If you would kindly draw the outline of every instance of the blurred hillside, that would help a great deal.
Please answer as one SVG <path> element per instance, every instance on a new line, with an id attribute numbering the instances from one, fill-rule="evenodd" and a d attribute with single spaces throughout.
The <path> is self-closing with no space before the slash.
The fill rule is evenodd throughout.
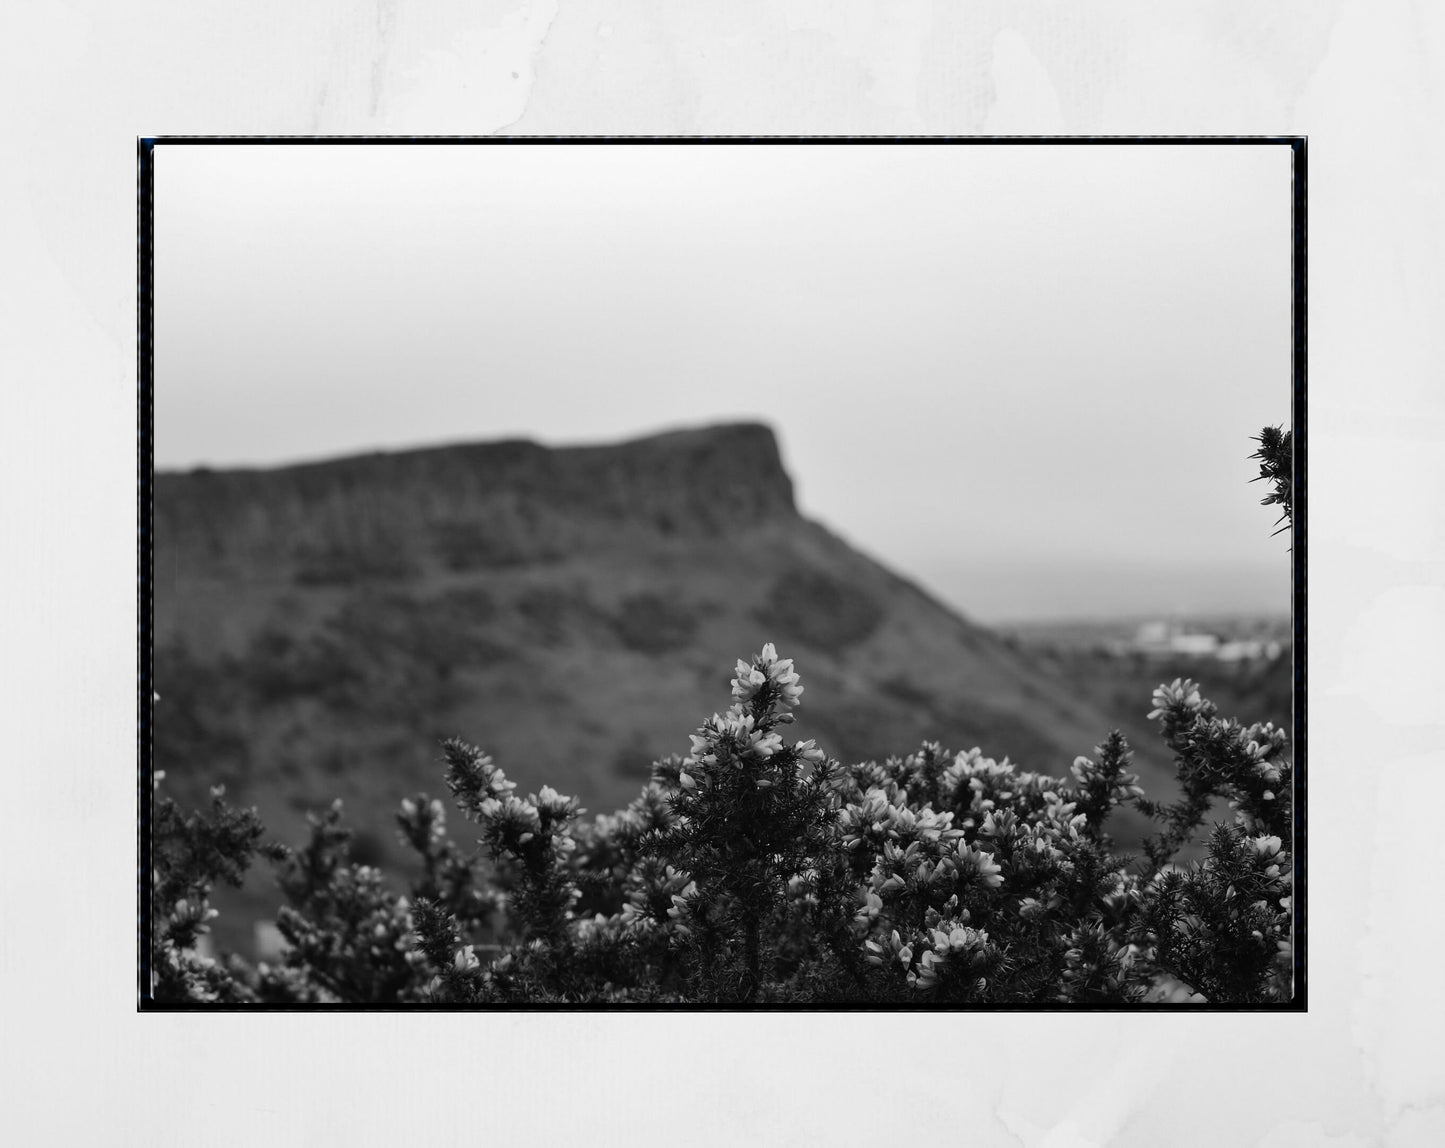
<path id="1" fill-rule="evenodd" d="M 688 749 L 688 733 L 727 703 L 733 663 L 771 641 L 796 663 L 806 690 L 795 731 L 849 761 L 908 751 L 927 738 L 1059 775 L 1117 726 L 1131 738 L 1150 794 L 1170 794 L 1169 770 L 1145 721 L 1150 689 L 1073 676 L 1073 667 L 976 626 L 798 512 L 772 431 L 755 424 L 670 433 L 613 446 L 550 449 L 530 442 L 502 442 L 373 455 L 277 469 L 157 474 L 154 486 L 154 684 L 162 697 L 154 726 L 154 764 L 182 804 L 204 801 L 208 786 L 223 782 L 236 802 L 254 805 L 282 841 L 302 840 L 305 812 L 342 797 L 363 859 L 390 867 L 403 859 L 389 820 L 400 798 L 422 791 L 443 796 L 438 741 L 456 735 L 487 749 L 524 792 L 548 783 L 604 813 L 637 796 L 654 758 Z M 218 896 L 220 946 L 247 947 L 251 916 L 275 906 L 269 873 L 258 873 L 241 898 Z M 1142 827 L 1131 821 L 1112 827 L 1123 843 L 1134 844 Z"/>

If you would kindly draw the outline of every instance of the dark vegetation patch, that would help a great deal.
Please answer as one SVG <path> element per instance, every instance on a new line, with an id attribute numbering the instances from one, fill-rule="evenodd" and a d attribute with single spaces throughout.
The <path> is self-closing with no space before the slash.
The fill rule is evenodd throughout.
<path id="1" fill-rule="evenodd" d="M 321 752 L 318 761 L 322 772 L 330 777 L 342 777 L 353 771 L 355 767 L 355 760 L 352 751 L 346 746 L 331 746 Z"/>
<path id="2" fill-rule="evenodd" d="M 839 697 L 835 700 L 817 700 L 800 714 L 799 727 L 809 737 L 817 736 L 819 743 L 831 755 L 845 762 L 875 759 L 880 760 L 916 739 L 915 723 L 884 702 L 869 696 Z M 806 697 L 805 703 L 814 700 Z"/>
<path id="3" fill-rule="evenodd" d="M 392 855 L 396 850 L 385 838 L 373 830 L 366 828 L 356 828 L 350 841 L 350 856 L 352 861 L 358 864 L 379 867 L 390 863 Z"/>
<path id="4" fill-rule="evenodd" d="M 1019 715 L 974 702 L 945 700 L 928 694 L 904 679 L 894 678 L 880 691 L 886 698 L 852 697 L 841 704 L 820 699 L 799 720 L 815 720 L 828 739 L 823 743 L 830 753 L 847 761 L 875 759 L 914 749 L 924 741 L 938 741 L 953 752 L 979 747 L 986 755 L 1001 759 L 1006 755 L 1023 769 L 1059 775 L 1068 765 L 1055 746 Z M 907 711 L 888 703 L 886 696 L 905 703 Z"/>
<path id="5" fill-rule="evenodd" d="M 400 730 L 405 745 L 430 736 L 430 724 L 471 695 L 463 674 L 514 659 L 514 652 L 487 635 L 498 608 L 486 591 L 472 587 L 424 600 L 392 590 L 366 587 L 317 627 L 296 628 L 273 622 L 259 629 L 241 654 L 210 653 L 177 641 L 155 650 L 153 664 L 155 685 L 162 698 L 151 733 L 155 768 L 165 770 L 177 793 L 203 804 L 207 785 L 268 784 L 252 772 L 264 768 L 273 784 L 284 777 L 294 783 L 309 773 L 344 775 L 377 749 L 377 737 Z M 327 741 L 344 730 L 365 742 L 369 750 Z M 263 750 L 258 734 L 267 727 L 277 734 L 276 744 Z"/>
<path id="6" fill-rule="evenodd" d="M 419 572 L 405 545 L 383 540 L 368 543 L 334 544 L 305 552 L 298 557 L 293 574 L 294 583 L 305 586 L 354 586 L 374 582 L 393 582 L 409 579 Z"/>
<path id="7" fill-rule="evenodd" d="M 327 632 L 359 657 L 409 662 L 436 674 L 446 668 L 469 668 L 486 666 L 496 655 L 494 645 L 487 642 L 480 628 L 496 611 L 489 597 L 472 589 L 461 599 L 452 596 L 422 599 L 395 593 L 366 594 L 353 599 L 327 621 Z"/>
<path id="8" fill-rule="evenodd" d="M 693 641 L 700 619 L 699 611 L 689 608 L 680 600 L 652 593 L 640 593 L 625 599 L 613 620 L 614 629 L 625 646 L 640 653 L 657 654 L 685 649 Z"/>
<path id="9" fill-rule="evenodd" d="M 931 740 L 940 740 L 956 751 L 979 747 L 985 755 L 1001 760 L 1006 756 L 1024 770 L 1064 776 L 1073 758 L 1065 758 L 1054 744 L 1038 732 L 1028 720 L 1017 714 L 974 703 L 939 703 L 932 710 L 938 732 Z M 1086 751 L 1091 747 L 1081 746 L 1080 752 Z M 1108 731 L 1100 731 L 1100 738 Z"/>
<path id="10" fill-rule="evenodd" d="M 881 681 L 878 686 L 884 694 L 904 703 L 929 709 L 934 707 L 936 700 L 934 696 L 907 677 L 900 675 Z"/>
<path id="11" fill-rule="evenodd" d="M 556 587 L 538 587 L 523 592 L 516 601 L 517 614 L 526 622 L 529 639 L 547 647 L 557 647 L 581 638 L 612 632 L 611 619 L 580 590 L 569 591 Z"/>
<path id="12" fill-rule="evenodd" d="M 478 586 L 467 586 L 446 591 L 436 600 L 448 617 L 469 626 L 489 622 L 495 618 L 498 612 L 495 598 L 486 588 Z"/>
<path id="13" fill-rule="evenodd" d="M 797 640 L 829 653 L 838 653 L 866 639 L 875 632 L 885 616 L 885 608 L 870 594 L 817 568 L 799 565 L 786 571 L 775 579 L 766 601 L 756 612 L 757 619 L 777 634 L 780 641 Z"/>
<path id="14" fill-rule="evenodd" d="M 613 754 L 610 764 L 611 773 L 616 777 L 635 781 L 639 788 L 646 784 L 650 774 L 653 757 L 641 744 L 633 743 L 618 750 Z"/>
<path id="15" fill-rule="evenodd" d="M 153 651 L 153 679 L 160 698 L 151 727 L 153 768 L 165 771 L 172 786 L 201 803 L 207 786 L 242 779 L 250 773 L 249 737 L 243 706 L 236 705 L 233 666 L 227 661 L 216 662 L 202 661 L 183 644 L 173 643 Z M 192 780 L 203 774 L 204 786 Z"/>
<path id="16" fill-rule="evenodd" d="M 244 657 L 236 661 L 234 666 L 248 695 L 262 707 L 288 703 L 299 697 L 314 697 L 331 706 L 346 706 L 355 690 L 365 679 L 362 667 L 349 656 L 344 641 L 328 633 L 299 639 L 290 630 L 268 625 L 254 636 Z"/>
<path id="17" fill-rule="evenodd" d="M 492 569 L 501 569 L 554 560 L 562 556 L 562 551 L 522 537 L 514 530 L 504 530 L 482 523 L 460 521 L 438 524 L 432 528 L 432 546 L 443 566 L 455 572 Z"/>
<path id="18" fill-rule="evenodd" d="M 290 705 L 309 697 L 336 714 L 420 720 L 419 708 L 453 704 L 459 695 L 452 681 L 459 671 L 483 667 L 508 656 L 509 652 L 475 631 L 481 620 L 472 604 L 463 610 L 443 600 L 420 600 L 395 592 L 361 593 L 328 618 L 318 630 L 300 633 L 273 624 L 259 631 L 242 657 L 213 662 L 213 672 L 224 678 L 233 699 L 238 686 L 256 708 Z"/>

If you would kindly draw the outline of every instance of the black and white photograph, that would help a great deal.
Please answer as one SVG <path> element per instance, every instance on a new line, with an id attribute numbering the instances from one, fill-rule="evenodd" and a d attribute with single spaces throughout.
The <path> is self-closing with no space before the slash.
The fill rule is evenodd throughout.
<path id="1" fill-rule="evenodd" d="M 6 827 L 0 838 L 6 1142 L 29 1145 L 857 1145 L 918 1141 L 999 1148 L 1433 1148 L 1444 1142 L 1445 984 L 1430 968 L 1445 942 L 1432 811 L 1445 801 L 1445 285 L 1444 6 L 1385 0 L 939 4 L 935 1 L 390 0 L 296 5 L 275 0 L 21 0 L 1 7 L 0 309 Z"/>
<path id="2" fill-rule="evenodd" d="M 153 136 L 140 140 L 143 490 L 140 1009 L 1300 1011 L 1304 1008 L 1305 206 L 1303 137 L 285 139 Z"/>

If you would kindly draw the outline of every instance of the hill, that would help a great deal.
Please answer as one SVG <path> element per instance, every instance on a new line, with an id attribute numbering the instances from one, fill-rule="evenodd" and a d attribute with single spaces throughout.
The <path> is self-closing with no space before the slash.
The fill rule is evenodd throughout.
<path id="1" fill-rule="evenodd" d="M 343 798 L 363 857 L 390 866 L 400 858 L 389 818 L 401 797 L 441 791 L 438 740 L 456 735 L 486 748 L 524 791 L 549 783 L 595 812 L 611 811 L 637 795 L 653 758 L 687 750 L 689 732 L 726 703 L 732 664 L 770 641 L 796 661 L 806 689 L 796 731 L 849 761 L 906 752 L 925 739 L 1011 758 L 1025 768 L 1060 774 L 1118 724 L 1135 740 L 1146 787 L 1161 791 L 1168 783 L 1151 741 L 1139 742 L 1148 695 L 1136 699 L 1127 723 L 1101 709 L 1026 650 L 955 614 L 913 584 L 799 514 L 773 432 L 761 425 L 731 425 L 663 434 L 617 445 L 561 448 L 514 441 L 379 454 L 273 469 L 161 473 L 154 481 L 154 683 L 159 693 L 153 758 L 178 800 L 202 801 L 209 785 L 224 783 L 235 801 L 254 805 L 282 840 L 299 841 L 306 811 Z M 264 874 L 247 885 L 252 909 L 267 902 L 269 879 Z M 244 943 L 234 904 L 221 940 Z M 1138 840 L 1138 825 L 1115 826 L 1122 841 Z"/>

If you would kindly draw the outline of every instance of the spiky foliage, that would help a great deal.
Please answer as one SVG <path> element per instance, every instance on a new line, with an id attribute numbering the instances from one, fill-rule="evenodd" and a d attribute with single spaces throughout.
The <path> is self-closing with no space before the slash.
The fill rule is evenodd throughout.
<path id="1" fill-rule="evenodd" d="M 723 715 L 714 715 L 692 738 L 692 753 L 678 765 L 677 788 L 669 797 L 669 823 L 654 829 L 642 844 L 645 855 L 663 859 L 691 879 L 674 898 L 674 919 L 689 938 L 706 996 L 751 1003 L 767 981 L 765 969 L 780 957 L 767 927 L 784 910 L 790 895 L 806 884 L 836 841 L 836 800 L 830 784 L 835 766 L 811 741 L 788 745 L 777 730 L 789 723 L 802 692 L 790 659 L 779 659 L 770 643 L 749 662 L 739 661 L 733 684 L 734 705 Z"/>
<path id="2" fill-rule="evenodd" d="M 1160 874 L 1149 891 L 1144 916 L 1154 948 L 1154 962 L 1213 1002 L 1258 1003 L 1288 999 L 1292 988 L 1291 879 L 1289 855 L 1276 835 L 1251 836 L 1242 825 L 1217 825 L 1209 838 L 1207 860 L 1182 870 L 1176 869 Z"/>
<path id="3" fill-rule="evenodd" d="M 1292 526 L 1293 494 L 1293 454 L 1292 433 L 1277 427 L 1265 427 L 1256 438 L 1260 446 L 1250 457 L 1260 461 L 1260 473 L 1253 481 L 1265 480 L 1272 484 L 1273 490 L 1260 501 L 1262 505 L 1280 505 L 1283 513 L 1274 525 L 1280 527 L 1275 533 L 1280 533 Z"/>
<path id="4" fill-rule="evenodd" d="M 223 787 L 212 788 L 210 810 L 183 813 L 169 796 L 154 797 L 151 827 L 152 865 L 149 966 L 152 999 L 165 1002 L 192 1001 L 234 1003 L 252 999 L 244 984 L 237 980 L 233 969 L 200 951 L 217 911 L 210 906 L 209 894 L 219 880 L 238 888 L 258 852 L 279 857 L 280 847 L 263 841 L 266 832 L 254 809 L 240 810 L 225 802 Z M 157 773 L 154 785 L 158 788 L 165 774 Z"/>

